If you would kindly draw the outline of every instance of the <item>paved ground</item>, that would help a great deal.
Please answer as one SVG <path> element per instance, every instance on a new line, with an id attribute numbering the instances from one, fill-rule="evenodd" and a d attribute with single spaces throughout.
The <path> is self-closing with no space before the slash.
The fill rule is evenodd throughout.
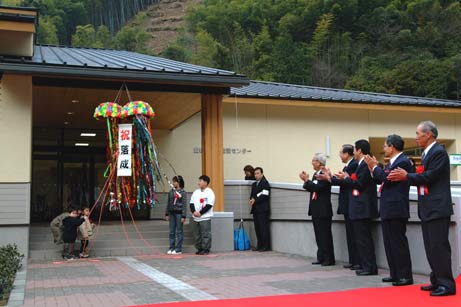
<path id="1" fill-rule="evenodd" d="M 235 252 L 205 256 L 186 255 L 176 256 L 157 255 L 151 256 L 89 259 L 70 262 L 36 262 L 28 264 L 25 300 L 24 306 L 65 307 L 110 307 L 190 300 L 233 298 L 286 294 L 334 291 L 366 287 L 379 287 L 388 286 L 380 281 L 388 272 L 380 270 L 380 276 L 356 277 L 353 271 L 343 269 L 341 265 L 325 268 L 310 265 L 311 259 L 272 252 L 263 253 L 253 252 Z M 426 282 L 427 278 L 423 276 L 415 276 L 416 282 Z"/>

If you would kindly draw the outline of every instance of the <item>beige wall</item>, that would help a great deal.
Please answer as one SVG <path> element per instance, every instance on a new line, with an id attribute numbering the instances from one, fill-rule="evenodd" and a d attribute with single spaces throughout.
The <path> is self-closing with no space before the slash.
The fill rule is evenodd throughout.
<path id="1" fill-rule="evenodd" d="M 32 76 L 4 74 L 0 82 L 0 176 L 0 183 L 26 183 L 31 181 L 31 157 L 32 135 Z"/>
<path id="2" fill-rule="evenodd" d="M 225 179 L 243 179 L 242 167 L 247 164 L 262 166 L 269 180 L 276 182 L 299 182 L 298 174 L 303 168 L 312 174 L 311 158 L 315 152 L 325 152 L 325 137 L 330 136 L 331 157 L 327 160 L 328 166 L 335 171 L 341 169 L 342 165 L 337 154 L 342 144 L 351 143 L 360 138 L 381 137 L 394 133 L 408 139 L 414 139 L 416 125 L 419 121 L 430 119 L 438 125 L 440 139 L 455 140 L 461 138 L 461 114 L 416 112 L 339 109 L 246 104 L 240 103 L 236 106 L 232 103 L 226 103 L 224 109 L 224 148 L 249 149 L 252 153 L 224 154 Z M 194 184 L 188 188 L 195 187 L 195 181 L 200 172 L 200 154 L 193 154 L 193 147 L 200 147 L 200 114 L 197 114 L 172 132 L 161 132 L 158 137 L 159 145 L 163 153 L 167 156 L 179 173 L 185 174 L 186 180 Z M 461 143 L 455 141 L 447 148 L 450 153 L 461 153 Z M 459 168 L 452 167 L 452 181 L 461 178 Z"/>
<path id="3" fill-rule="evenodd" d="M 186 183 L 186 189 L 189 191 L 195 190 L 197 179 L 201 174 L 201 154 L 193 154 L 193 148 L 201 145 L 201 127 L 200 112 L 188 120 L 177 127 L 173 130 L 154 130 L 153 133 L 154 140 L 157 144 L 160 155 L 159 159 L 162 170 L 166 173 L 170 180 L 174 175 L 174 171 L 168 164 L 165 158 L 169 161 L 179 175 L 183 176 Z"/>

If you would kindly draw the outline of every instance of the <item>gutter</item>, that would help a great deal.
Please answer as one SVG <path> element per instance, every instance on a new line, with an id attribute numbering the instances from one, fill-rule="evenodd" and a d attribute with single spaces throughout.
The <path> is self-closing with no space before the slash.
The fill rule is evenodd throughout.
<path id="1" fill-rule="evenodd" d="M 249 78 L 239 75 L 207 74 L 183 73 L 176 73 L 156 71 L 150 71 L 146 70 L 140 71 L 124 69 L 105 69 L 85 67 L 62 66 L 56 65 L 39 65 L 20 63 L 0 63 L 0 73 L 38 74 L 43 75 L 94 78 L 98 78 L 117 79 L 125 81 L 131 80 L 148 81 L 178 82 L 184 84 L 208 86 L 235 87 L 242 87 L 250 84 Z"/>

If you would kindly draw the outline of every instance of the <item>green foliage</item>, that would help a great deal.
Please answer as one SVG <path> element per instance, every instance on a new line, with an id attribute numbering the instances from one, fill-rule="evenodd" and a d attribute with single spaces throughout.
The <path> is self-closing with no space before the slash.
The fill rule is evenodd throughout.
<path id="1" fill-rule="evenodd" d="M 20 5 L 22 1 L 20 0 L 2 0 L 1 2 L 0 0 L 0 5 L 9 6 L 18 6 Z"/>
<path id="2" fill-rule="evenodd" d="M 40 28 L 44 19 L 47 20 L 46 28 L 39 35 L 38 43 L 47 43 L 56 42 L 56 35 L 59 44 L 68 45 L 72 42 L 72 39 L 78 26 L 84 26 L 90 23 L 95 30 L 104 25 L 113 36 L 118 31 L 133 18 L 137 14 L 150 5 L 159 1 L 157 0 L 21 0 L 0 0 L 0 4 L 9 5 L 34 7 L 38 9 L 40 16 Z M 107 40 L 101 44 L 102 46 L 111 45 Z M 56 33 L 52 30 L 56 28 Z"/>
<path id="3" fill-rule="evenodd" d="M 16 272 L 21 268 L 21 263 L 24 257 L 18 250 L 16 245 L 7 244 L 9 245 L 0 247 L 0 300 L 6 299 L 10 292 L 12 288 Z"/>
<path id="4" fill-rule="evenodd" d="M 126 50 L 129 51 L 134 51 L 142 53 L 148 53 L 147 47 L 147 43 L 151 36 L 150 34 L 143 30 L 135 26 L 124 26 L 117 34 L 115 38 L 114 45 L 116 49 Z"/>
<path id="5" fill-rule="evenodd" d="M 205 64 L 246 74 L 249 78 L 331 87 L 445 98 L 459 98 L 461 44 L 461 3 L 454 0 L 301 0 L 204 0 L 202 4 L 193 7 L 187 12 L 185 33 L 166 49 L 163 56 L 199 64 Z M 184 36 L 191 37 L 188 41 L 183 41 Z"/>
<path id="6" fill-rule="evenodd" d="M 177 38 L 161 54 L 171 59 L 236 71 L 254 79 L 371 91 L 445 98 L 459 98 L 461 93 L 461 1 L 449 0 L 204 0 L 199 4 L 191 7 L 186 14 L 186 25 Z M 147 53 L 151 35 L 144 30 L 147 15 L 141 10 L 159 0 L 7 0 L 2 3 L 38 7 L 41 19 L 38 35 L 38 43 L 55 44 L 73 44 L 77 46 L 115 48 Z"/>
<path id="7" fill-rule="evenodd" d="M 57 45 L 59 42 L 57 34 L 57 29 L 55 24 L 52 19 L 48 16 L 45 17 L 40 20 L 40 25 L 38 29 L 38 41 L 39 41 L 43 44 Z"/>
<path id="8" fill-rule="evenodd" d="M 96 39 L 96 32 L 93 25 L 89 24 L 88 24 L 84 26 L 78 26 L 77 25 L 75 34 L 72 35 L 72 46 L 77 47 L 94 47 L 99 44 L 98 43 Z"/>

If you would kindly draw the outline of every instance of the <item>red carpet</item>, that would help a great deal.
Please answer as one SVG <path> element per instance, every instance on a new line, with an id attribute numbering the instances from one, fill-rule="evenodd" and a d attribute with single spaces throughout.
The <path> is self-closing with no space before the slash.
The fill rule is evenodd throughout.
<path id="1" fill-rule="evenodd" d="M 371 307 L 396 307 L 400 306 L 411 307 L 450 307 L 461 306 L 461 293 L 454 296 L 442 297 L 430 297 L 428 292 L 419 291 L 420 285 L 414 285 L 403 287 L 369 288 L 325 293 L 319 293 L 295 295 L 286 295 L 249 298 L 207 301 L 168 303 L 145 305 L 143 307 L 153 306 L 158 307 L 237 307 L 245 306 L 272 307 L 284 306 L 285 307 L 313 307 L 317 306 L 324 307 Z M 457 291 L 461 291 L 461 277 L 457 278 Z"/>

